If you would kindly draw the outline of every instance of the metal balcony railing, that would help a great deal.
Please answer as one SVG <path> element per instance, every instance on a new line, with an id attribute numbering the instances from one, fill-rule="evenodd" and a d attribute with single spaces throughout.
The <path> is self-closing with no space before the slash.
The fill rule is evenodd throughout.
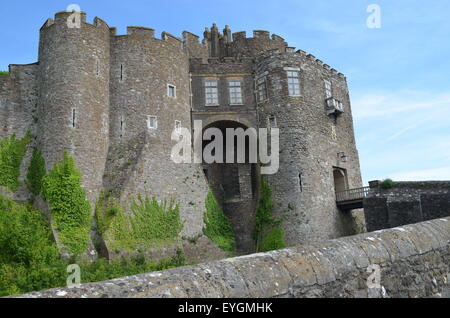
<path id="1" fill-rule="evenodd" d="M 364 187 L 362 188 L 351 189 L 339 192 L 336 192 L 336 200 L 338 203 L 343 202 L 353 201 L 362 200 L 369 195 L 370 187 Z"/>

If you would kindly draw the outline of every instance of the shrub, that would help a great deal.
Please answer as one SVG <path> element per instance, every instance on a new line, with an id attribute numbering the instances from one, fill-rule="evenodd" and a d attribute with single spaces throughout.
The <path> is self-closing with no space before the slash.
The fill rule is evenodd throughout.
<path id="1" fill-rule="evenodd" d="M 61 259 L 56 245 L 52 239 L 52 235 L 47 222 L 40 212 L 35 210 L 28 206 L 23 205 L 19 205 L 0 196 L 0 296 L 6 296 L 19 293 L 23 293 L 65 285 L 66 265 L 65 261 Z"/>
<path id="2" fill-rule="evenodd" d="M 147 196 L 143 199 L 139 197 L 137 203 L 135 200 L 131 205 L 132 215 L 125 215 L 123 207 L 112 199 L 106 200 L 103 195 L 97 206 L 95 214 L 96 218 L 96 222 L 100 233 L 108 242 L 109 247 L 113 249 L 118 249 L 135 250 L 141 246 L 150 247 L 148 248 L 172 244 L 177 240 L 182 229 L 182 224 L 180 216 L 179 206 L 172 203 L 168 204 L 165 202 L 160 203 L 154 198 Z"/>
<path id="3" fill-rule="evenodd" d="M 10 73 L 7 71 L 0 71 L 0 77 L 5 77 L 9 76 Z"/>
<path id="4" fill-rule="evenodd" d="M 42 190 L 42 183 L 44 178 L 46 174 L 45 161 L 40 151 L 36 149 L 34 149 L 31 160 L 27 175 L 27 186 L 31 193 L 37 196 L 41 194 Z"/>
<path id="5" fill-rule="evenodd" d="M 386 179 L 380 183 L 380 187 L 383 189 L 389 189 L 393 188 L 395 184 L 393 180 L 391 179 Z"/>
<path id="6" fill-rule="evenodd" d="M 43 180 L 43 195 L 50 205 L 53 219 L 61 241 L 70 253 L 75 256 L 82 254 L 88 248 L 88 244 L 90 237 L 91 220 L 90 207 L 89 203 L 86 199 L 85 191 L 81 187 L 81 174 L 76 168 L 74 159 L 65 152 L 63 161 L 55 164 L 53 168 Z"/>
<path id="7" fill-rule="evenodd" d="M 64 260 L 60 256 L 47 221 L 40 212 L 27 205 L 19 205 L 0 196 L 0 297 L 59 287 L 66 285 L 67 274 L 66 269 L 69 264 Z M 172 268 L 186 265 L 183 252 L 178 250 L 176 256 L 170 259 L 166 259 L 159 262 L 146 262 L 144 255 L 129 259 L 114 260 L 110 262 L 104 259 L 99 259 L 92 263 L 79 263 L 81 270 L 81 279 L 83 283 L 102 281 L 116 278 Z"/>
<path id="8" fill-rule="evenodd" d="M 266 235 L 263 243 L 262 244 L 261 251 L 264 252 L 275 250 L 277 250 L 285 248 L 284 233 L 283 229 L 279 226 L 274 226 Z"/>
<path id="9" fill-rule="evenodd" d="M 203 232 L 210 240 L 219 246 L 223 250 L 230 253 L 234 252 L 236 247 L 235 238 L 230 222 L 228 218 L 224 213 L 221 208 L 219 203 L 216 198 L 212 190 L 209 190 L 205 203 L 206 207 L 206 211 L 204 215 L 204 220 L 205 226 Z"/>
<path id="10" fill-rule="evenodd" d="M 31 140 L 31 135 L 28 131 L 24 138 L 20 139 L 16 139 L 15 135 L 6 138 L 0 142 L 0 185 L 6 187 L 12 191 L 16 191 L 19 185 L 18 179 L 20 175 L 20 168 L 22 161 L 27 149 L 27 147 Z"/>

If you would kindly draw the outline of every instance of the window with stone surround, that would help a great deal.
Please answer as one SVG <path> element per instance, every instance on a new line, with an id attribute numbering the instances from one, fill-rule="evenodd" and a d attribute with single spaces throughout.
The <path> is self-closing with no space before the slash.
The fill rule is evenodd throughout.
<path id="1" fill-rule="evenodd" d="M 277 120 L 275 116 L 269 116 L 268 119 L 268 127 L 269 129 L 276 128 L 277 128 Z"/>
<path id="2" fill-rule="evenodd" d="M 268 97 L 267 90 L 266 78 L 264 76 L 257 81 L 257 93 L 258 101 L 261 102 L 265 101 Z"/>
<path id="3" fill-rule="evenodd" d="M 148 129 L 157 129 L 158 127 L 158 123 L 157 116 L 147 116 L 147 123 Z"/>
<path id="4" fill-rule="evenodd" d="M 287 71 L 288 84 L 289 94 L 291 96 L 300 96 L 300 84 L 299 71 Z"/>
<path id="5" fill-rule="evenodd" d="M 169 84 L 167 86 L 167 93 L 168 97 L 172 98 L 176 98 L 176 86 Z"/>
<path id="6" fill-rule="evenodd" d="M 219 105 L 218 94 L 218 81 L 216 80 L 206 80 L 205 83 L 205 98 L 206 106 L 217 106 Z"/>
<path id="7" fill-rule="evenodd" d="M 241 105 L 243 104 L 242 91 L 242 85 L 240 80 L 231 80 L 227 82 L 229 86 L 229 91 L 230 105 Z"/>
<path id="8" fill-rule="evenodd" d="M 332 97 L 332 83 L 328 80 L 324 80 L 325 89 L 326 99 L 328 99 Z"/>

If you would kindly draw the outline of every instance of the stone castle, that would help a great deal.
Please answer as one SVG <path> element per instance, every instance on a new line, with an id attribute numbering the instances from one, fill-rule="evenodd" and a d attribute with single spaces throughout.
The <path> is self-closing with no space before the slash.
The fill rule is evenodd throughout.
<path id="1" fill-rule="evenodd" d="M 278 172 L 267 177 L 273 193 L 274 215 L 281 217 L 287 245 L 291 246 L 354 234 L 356 225 L 363 222 L 361 212 L 343 212 L 336 205 L 336 192 L 362 186 L 359 161 L 355 141 L 349 93 L 345 76 L 313 56 L 289 46 L 282 37 L 263 31 L 254 31 L 253 37 L 247 37 L 245 32 L 232 33 L 228 26 L 221 33 L 215 25 L 204 32 L 204 40 L 189 32 L 183 32 L 182 39 L 164 32 L 156 39 L 154 30 L 142 27 L 128 27 L 127 35 L 119 35 L 101 19 L 95 18 L 93 24 L 86 23 L 86 15 L 82 12 L 80 28 L 69 28 L 67 22 L 72 12 L 58 12 L 53 19 L 48 19 L 40 30 L 38 63 L 26 65 L 10 65 L 10 76 L 0 78 L 0 139 L 13 134 L 21 138 L 29 129 L 34 138 L 22 166 L 23 180 L 34 147 L 41 148 L 48 170 L 68 152 L 73 155 L 83 177 L 83 185 L 93 206 L 103 191 L 112 191 L 122 202 L 145 192 L 161 199 L 174 199 L 180 203 L 184 238 L 202 235 L 205 200 L 209 188 L 213 189 L 225 213 L 230 219 L 236 235 L 238 254 L 252 253 L 253 244 L 251 235 L 256 206 L 259 199 L 260 165 L 248 163 L 238 164 L 176 164 L 169 158 L 175 142 L 170 139 L 175 126 L 192 129 L 194 120 L 203 120 L 203 128 L 255 128 L 276 127 L 280 129 L 280 167 Z M 26 200 L 28 193 L 23 189 L 16 194 L 18 200 Z"/>

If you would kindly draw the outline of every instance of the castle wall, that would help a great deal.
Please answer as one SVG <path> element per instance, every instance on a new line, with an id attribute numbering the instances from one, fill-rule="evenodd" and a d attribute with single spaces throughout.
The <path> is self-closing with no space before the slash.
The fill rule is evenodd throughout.
<path id="1" fill-rule="evenodd" d="M 208 187 L 200 165 L 190 164 L 176 164 L 171 159 L 171 149 L 177 143 L 171 140 L 172 133 L 175 128 L 175 121 L 180 121 L 182 127 L 191 130 L 190 99 L 190 83 L 188 58 L 179 39 L 163 32 L 162 39 L 154 38 L 154 30 L 130 26 L 127 36 L 111 36 L 111 109 L 110 134 L 111 144 L 108 158 L 108 168 L 104 180 L 105 189 L 119 187 L 121 201 L 128 203 L 140 193 L 156 196 L 160 200 L 173 200 L 180 204 L 181 218 L 185 223 L 182 233 L 183 237 L 194 237 L 202 234 L 203 224 L 203 215 Z M 148 124 L 148 116 L 157 116 L 157 129 L 149 129 Z M 168 97 L 168 85 L 176 86 L 176 98 Z"/>
<path id="2" fill-rule="evenodd" d="M 284 40 L 284 39 L 276 35 L 272 35 L 270 38 L 270 32 L 261 30 L 257 30 L 253 32 L 253 37 L 247 38 L 246 32 L 241 32 L 233 33 L 233 41 L 229 45 L 229 56 L 244 57 L 254 57 L 265 52 L 269 50 L 279 49 L 280 51 L 284 51 L 288 44 Z"/>
<path id="3" fill-rule="evenodd" d="M 369 195 L 364 201 L 364 212 L 368 231 L 373 231 L 405 225 L 448 216 L 450 215 L 448 208 L 450 204 L 450 182 L 395 182 L 394 187 L 390 189 L 383 189 L 379 186 L 379 182 L 373 182 Z"/>
<path id="4" fill-rule="evenodd" d="M 21 298 L 95 298 L 100 297 L 119 298 L 123 297 L 138 298 L 159 298 L 163 297 L 184 298 L 267 298 L 272 297 L 295 298 L 395 298 L 450 297 L 450 218 L 446 218 L 408 226 L 401 228 L 356 236 L 278 251 L 219 261 L 188 267 L 178 268 L 160 272 L 121 278 L 105 282 L 83 284 L 78 288 L 59 288 L 17 296 Z M 369 283 L 376 275 L 371 275 L 376 267 L 380 269 L 380 285 L 370 287 Z"/>
<path id="5" fill-rule="evenodd" d="M 38 141 L 42 149 L 48 170 L 52 168 L 54 163 L 63 157 L 64 151 L 68 151 L 75 157 L 76 163 L 82 174 L 82 185 L 86 189 L 88 198 L 91 202 L 95 202 L 100 192 L 108 147 L 109 115 L 109 99 L 110 33 L 109 28 L 101 19 L 96 18 L 93 25 L 85 23 L 85 14 L 82 14 L 81 28 L 68 28 L 67 20 L 71 13 L 65 12 L 55 14 L 55 21 L 49 20 L 41 30 L 39 50 L 39 73 L 40 97 L 38 105 L 38 115 L 39 119 L 38 132 Z"/>
<path id="6" fill-rule="evenodd" d="M 338 210 L 336 203 L 333 171 L 335 167 L 346 169 L 348 176 L 348 189 L 361 187 L 360 167 L 355 142 L 349 94 L 345 78 L 314 58 L 301 53 L 282 53 L 271 51 L 258 58 L 256 69 L 256 79 L 266 79 L 268 99 L 259 105 L 259 127 L 268 127 L 268 117 L 275 116 L 277 126 L 280 130 L 280 167 L 277 174 L 269 176 L 274 198 L 274 207 L 277 216 L 282 216 L 284 220 L 283 225 L 288 246 L 318 240 L 334 238 L 352 234 L 353 217 Z M 330 80 L 333 85 L 333 96 L 344 103 L 345 112 L 337 118 L 327 115 L 325 109 L 325 95 L 324 80 Z M 294 68 L 300 72 L 300 83 L 301 97 L 289 97 L 287 81 L 287 70 Z M 343 151 L 348 158 L 348 162 L 342 162 L 336 155 Z"/>
<path id="7" fill-rule="evenodd" d="M 0 140 L 15 133 L 17 138 L 22 138 L 26 133 L 28 129 L 32 129 L 33 124 L 36 122 L 36 110 L 38 94 L 36 76 L 37 78 L 38 64 L 32 64 L 28 65 L 10 65 L 10 76 L 0 77 L 0 121 L 2 125 L 0 132 Z"/>
<path id="8" fill-rule="evenodd" d="M 36 129 L 39 119 L 37 115 L 37 106 L 39 94 L 37 81 L 38 71 L 38 64 L 31 64 L 29 65 L 10 65 L 10 75 L 6 77 L 0 77 L 0 139 L 3 139 L 14 134 L 19 138 L 23 138 L 26 134 L 28 130 L 33 136 L 31 144 L 26 153 L 22 161 L 20 172 L 19 180 L 21 184 L 18 189 L 13 195 L 13 199 L 20 202 L 25 202 L 29 199 L 30 195 L 24 183 L 33 149 L 36 133 Z"/>

